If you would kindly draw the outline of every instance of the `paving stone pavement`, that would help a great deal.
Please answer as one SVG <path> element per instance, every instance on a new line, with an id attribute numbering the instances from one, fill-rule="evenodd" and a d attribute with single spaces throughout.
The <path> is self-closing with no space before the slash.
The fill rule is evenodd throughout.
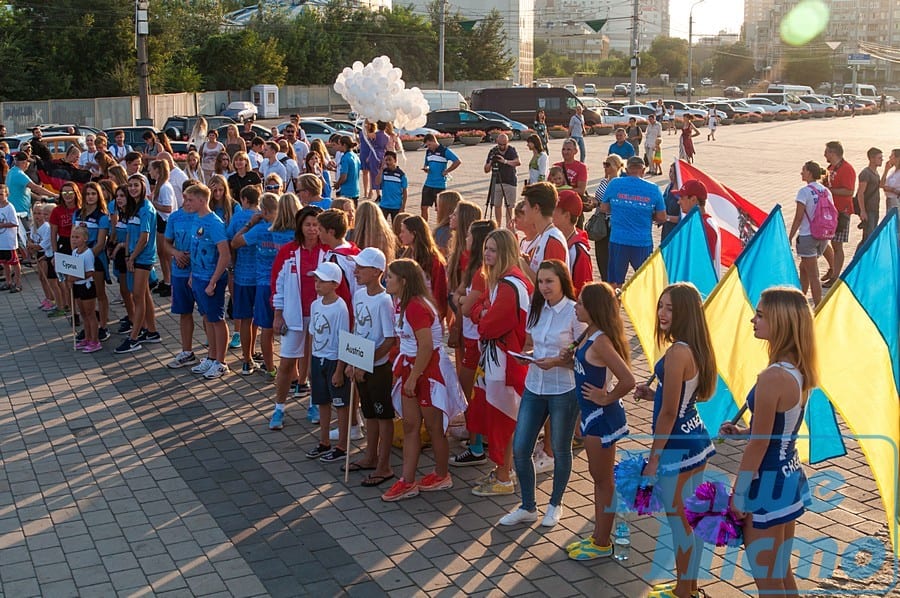
<path id="1" fill-rule="evenodd" d="M 651 566 L 665 552 L 665 533 L 652 518 L 633 521 L 631 560 L 579 563 L 568 561 L 561 546 L 591 530 L 593 486 L 583 452 L 577 452 L 559 526 L 496 528 L 496 520 L 517 505 L 517 497 L 475 498 L 469 491 L 482 468 L 454 469 L 455 488 L 390 505 L 378 499 L 383 489 L 362 489 L 357 472 L 345 486 L 339 467 L 305 459 L 303 452 L 317 441 L 301 405 L 289 404 L 283 433 L 266 429 L 274 387 L 261 377 L 228 376 L 213 382 L 199 380 L 187 370 L 169 371 L 164 365 L 177 350 L 178 323 L 159 299 L 156 312 L 164 342 L 121 357 L 112 354 L 115 338 L 99 354 L 74 354 L 66 321 L 48 319 L 36 309 L 39 287 L 35 274 L 28 273 L 23 294 L 0 293 L 0 461 L 0 595 L 15 598 L 30 596 L 391 596 L 522 595 L 632 597 L 647 595 L 650 580 L 668 577 Z M 861 167 L 870 144 L 888 151 L 898 143 L 886 133 L 900 131 L 900 112 L 880 116 L 721 127 L 716 142 L 699 141 L 697 164 L 767 210 L 780 201 L 791 218 L 802 162 L 821 158 L 825 140 L 842 139 L 852 165 Z M 893 588 L 897 563 L 874 555 L 873 573 L 854 568 L 851 546 L 870 536 L 881 542 L 888 540 L 884 512 L 870 472 L 856 443 L 850 440 L 848 455 L 807 469 L 816 481 L 832 480 L 833 486 L 818 485 L 817 497 L 841 501 L 832 508 L 807 513 L 799 520 L 798 537 L 821 542 L 800 587 L 836 595 L 900 595 Z M 755 589 L 737 552 L 709 551 L 711 578 L 700 583 L 713 597 L 743 596 Z M 487 185 L 481 167 L 489 146 L 458 149 L 463 164 L 450 185 L 482 205 Z M 628 402 L 629 420 L 634 436 L 620 445 L 624 449 L 646 446 L 651 416 L 648 404 Z M 722 444 L 709 470 L 734 472 L 741 456 L 741 445 Z M 589 168 L 597 175 L 610 136 L 587 138 Z M 406 167 L 413 190 L 421 186 L 420 153 L 409 152 Z M 649 376 L 648 364 L 632 338 L 637 379 Z M 547 504 L 551 480 L 542 474 L 536 495 L 540 509 Z M 666 160 L 678 153 L 675 136 L 663 137 Z M 419 472 L 431 470 L 431 451 L 424 451 Z M 558 156 L 560 141 L 551 141 L 552 156 Z M 417 211 L 419 199 L 414 191 L 409 205 Z M 392 463 L 398 472 L 401 454 L 396 450 Z M 860 239 L 854 227 L 851 246 Z"/>

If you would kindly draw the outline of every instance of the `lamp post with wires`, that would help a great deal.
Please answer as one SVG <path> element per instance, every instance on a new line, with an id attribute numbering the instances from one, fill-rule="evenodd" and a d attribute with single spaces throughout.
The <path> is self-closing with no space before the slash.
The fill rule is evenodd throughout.
<path id="1" fill-rule="evenodd" d="M 688 79 L 687 86 L 687 101 L 692 102 L 692 75 L 693 53 L 692 33 L 693 19 L 692 14 L 695 7 L 706 0 L 699 0 L 693 3 L 689 11 L 689 35 L 688 39 L 689 43 L 688 62 L 688 71 L 687 75 Z"/>

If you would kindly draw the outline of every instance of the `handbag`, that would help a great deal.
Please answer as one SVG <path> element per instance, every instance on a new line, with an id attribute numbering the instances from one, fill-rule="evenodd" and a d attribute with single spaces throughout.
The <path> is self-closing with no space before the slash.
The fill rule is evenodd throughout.
<path id="1" fill-rule="evenodd" d="M 609 234 L 609 228 L 605 213 L 601 212 L 598 207 L 594 212 L 585 225 L 585 230 L 590 240 L 595 241 L 601 241 L 607 238 Z"/>

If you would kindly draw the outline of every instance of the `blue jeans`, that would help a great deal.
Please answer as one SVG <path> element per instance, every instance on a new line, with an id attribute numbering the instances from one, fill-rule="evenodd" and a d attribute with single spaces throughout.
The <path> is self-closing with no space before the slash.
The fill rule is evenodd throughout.
<path id="1" fill-rule="evenodd" d="M 572 470 L 572 441 L 579 411 L 575 389 L 563 394 L 555 395 L 538 395 L 526 389 L 523 395 L 519 409 L 513 442 L 514 463 L 521 490 L 523 508 L 531 512 L 536 508 L 535 495 L 536 478 L 532 454 L 538 436 L 548 415 L 550 419 L 551 441 L 554 458 L 553 482 L 550 504 L 560 506 Z"/>
<path id="2" fill-rule="evenodd" d="M 579 161 L 584 162 L 586 161 L 586 149 L 584 137 L 573 137 L 577 144 L 579 148 Z"/>

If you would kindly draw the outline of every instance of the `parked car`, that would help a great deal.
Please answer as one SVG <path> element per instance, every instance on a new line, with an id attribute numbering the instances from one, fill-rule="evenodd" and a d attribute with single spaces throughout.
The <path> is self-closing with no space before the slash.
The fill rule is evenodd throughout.
<path id="1" fill-rule="evenodd" d="M 705 77 L 700 80 L 701 87 L 708 87 L 713 85 L 713 81 L 709 78 Z"/>
<path id="2" fill-rule="evenodd" d="M 85 136 L 89 134 L 96 134 L 101 132 L 101 129 L 96 128 L 84 125 L 56 124 L 49 125 L 39 125 L 40 128 L 44 136 L 71 135 L 71 134 Z M 69 133 L 70 126 L 74 131 L 74 133 Z"/>
<path id="3" fill-rule="evenodd" d="M 744 96 L 744 91 L 740 87 L 736 86 L 727 86 L 723 91 L 723 95 L 728 98 L 740 98 Z"/>
<path id="4" fill-rule="evenodd" d="M 473 90 L 471 96 L 471 109 L 477 111 L 491 111 L 504 115 L 506 119 L 511 119 L 526 123 L 533 122 L 538 109 L 544 109 L 547 125 L 567 125 L 581 101 L 567 90 L 560 87 L 552 88 L 485 88 Z M 586 123 L 592 125 L 601 123 L 601 116 L 591 109 L 585 107 L 583 114 Z"/>
<path id="5" fill-rule="evenodd" d="M 264 126 L 260 125 L 254 123 L 251 128 L 255 135 L 260 137 L 265 140 L 269 140 L 272 136 L 270 129 Z M 227 131 L 228 124 L 224 124 L 216 129 L 219 140 L 223 142 L 227 135 Z M 239 126 L 239 131 L 243 131 L 243 126 Z"/>
<path id="6" fill-rule="evenodd" d="M 744 103 L 750 106 L 755 106 L 761 108 L 766 112 L 776 113 L 783 112 L 790 112 L 791 108 L 786 104 L 778 104 L 766 98 L 758 97 L 743 98 Z"/>
<path id="7" fill-rule="evenodd" d="M 682 95 L 688 95 L 688 83 L 678 83 L 673 87 L 673 92 L 675 96 Z M 691 87 L 690 92 L 692 95 L 695 91 L 695 88 Z"/>
<path id="8" fill-rule="evenodd" d="M 353 135 L 358 135 L 362 129 L 353 122 L 355 121 L 335 119 L 328 117 L 305 117 L 301 120 L 301 124 L 305 121 L 315 121 L 324 123 L 333 128 L 341 132 Z M 283 123 L 278 126 L 280 132 L 282 132 L 284 127 L 290 123 Z"/>
<path id="9" fill-rule="evenodd" d="M 564 87 L 563 88 L 567 90 L 574 95 L 577 94 L 577 89 L 576 85 L 572 84 L 566 84 L 562 86 Z"/>
<path id="10" fill-rule="evenodd" d="M 815 112 L 824 112 L 830 110 L 836 110 L 836 105 L 834 99 L 828 96 L 822 95 L 804 95 L 799 98 L 804 102 L 809 105 L 811 110 Z"/>
<path id="11" fill-rule="evenodd" d="M 735 112 L 740 113 L 749 113 L 753 112 L 759 114 L 763 114 L 767 111 L 761 106 L 748 104 L 742 99 L 729 99 L 726 103 L 734 108 Z"/>
<path id="12" fill-rule="evenodd" d="M 636 95 L 649 95 L 649 89 L 647 85 L 643 83 L 637 83 L 636 86 Z"/>
<path id="13" fill-rule="evenodd" d="M 170 139 L 177 140 L 187 140 L 191 134 L 199 116 L 171 116 L 165 122 L 162 129 Z M 235 124 L 234 120 L 225 116 L 204 116 L 202 117 L 206 120 L 208 129 L 218 129 L 224 125 L 231 124 Z"/>
<path id="14" fill-rule="evenodd" d="M 58 135 L 43 137 L 42 141 L 48 148 L 54 160 L 64 158 L 68 150 L 72 145 L 76 145 L 80 150 L 85 151 L 87 148 L 84 135 Z"/>
<path id="15" fill-rule="evenodd" d="M 221 112 L 221 116 L 225 116 L 241 123 L 245 120 L 252 119 L 256 120 L 258 113 L 258 109 L 252 102 L 242 101 L 233 101 Z"/>
<path id="16" fill-rule="evenodd" d="M 518 121 L 513 120 L 499 113 L 492 111 L 477 111 L 477 113 L 489 119 L 493 120 L 502 121 L 508 124 L 508 129 L 513 131 L 513 139 L 518 140 L 522 139 L 523 132 L 529 130 L 528 126 Z"/>
<path id="17" fill-rule="evenodd" d="M 608 104 L 605 101 L 596 97 L 579 96 L 578 98 L 583 104 L 585 109 L 592 110 L 599 112 L 600 108 L 604 107 Z"/>
<path id="18" fill-rule="evenodd" d="M 143 138 L 144 133 L 150 132 L 158 136 L 160 131 L 154 127 L 144 126 L 129 126 L 127 127 L 120 127 L 110 128 L 105 130 L 109 140 L 109 146 L 112 146 L 115 142 L 114 138 L 115 132 L 120 130 L 125 133 L 125 145 L 131 146 L 134 151 L 142 152 L 146 146 L 146 142 Z"/>
<path id="19" fill-rule="evenodd" d="M 506 121 L 489 119 L 476 112 L 468 110 L 439 110 L 428 113 L 427 117 L 426 126 L 437 130 L 441 132 L 455 134 L 463 130 L 481 130 L 489 133 L 493 131 L 507 129 Z"/>
<path id="20" fill-rule="evenodd" d="M 688 113 L 692 114 L 695 119 L 699 119 L 704 122 L 707 118 L 707 112 L 706 110 L 690 108 L 687 104 L 677 100 L 663 100 L 664 105 L 668 110 L 670 107 L 674 108 L 675 117 L 681 117 Z"/>
<path id="21" fill-rule="evenodd" d="M 738 114 L 744 113 L 738 111 L 730 104 L 726 102 L 710 102 L 708 101 L 701 104 L 707 108 L 711 107 L 724 116 L 720 116 L 720 118 L 733 118 Z M 746 112 L 750 112 L 748 109 Z"/>
<path id="22" fill-rule="evenodd" d="M 22 133 L 0 139 L 0 141 L 6 142 L 9 147 L 9 152 L 10 156 L 14 156 L 18 153 L 20 145 L 31 140 L 32 136 L 33 136 L 31 132 Z"/>
<path id="23" fill-rule="evenodd" d="M 625 97 L 629 95 L 628 88 L 624 85 L 618 84 L 614 86 L 612 93 L 613 97 Z"/>
<path id="24" fill-rule="evenodd" d="M 308 140 L 319 139 L 325 143 L 332 135 L 337 134 L 346 135 L 347 132 L 336 128 L 324 122 L 306 119 L 301 119 L 300 126 L 303 130 Z"/>
<path id="25" fill-rule="evenodd" d="M 606 107 L 602 109 L 603 124 L 607 124 L 616 127 L 623 127 L 628 125 L 630 118 L 636 118 L 636 124 L 643 126 L 647 124 L 646 115 L 635 114 L 634 111 L 627 114 L 612 108 Z M 642 106 L 634 105 L 635 108 L 645 108 Z"/>
<path id="26" fill-rule="evenodd" d="M 617 110 L 622 111 L 624 107 L 630 104 L 629 100 L 613 100 L 606 102 L 606 106 Z"/>
<path id="27" fill-rule="evenodd" d="M 583 87 L 583 91 L 584 95 L 588 95 L 591 96 L 596 95 L 597 92 L 596 85 L 592 83 L 586 83 Z M 575 90 L 572 90 L 573 94 L 575 93 Z"/>
<path id="28" fill-rule="evenodd" d="M 626 122 L 627 122 L 627 118 L 634 117 L 640 121 L 646 122 L 648 116 L 655 113 L 655 108 L 642 104 L 624 105 L 621 109 L 622 114 L 626 117 Z"/>
<path id="29" fill-rule="evenodd" d="M 750 99 L 760 98 L 769 100 L 774 104 L 784 106 L 787 111 L 792 112 L 810 111 L 809 105 L 804 102 L 793 92 L 767 92 L 765 93 L 755 93 L 751 94 Z M 784 110 L 778 110 L 779 112 Z"/>

